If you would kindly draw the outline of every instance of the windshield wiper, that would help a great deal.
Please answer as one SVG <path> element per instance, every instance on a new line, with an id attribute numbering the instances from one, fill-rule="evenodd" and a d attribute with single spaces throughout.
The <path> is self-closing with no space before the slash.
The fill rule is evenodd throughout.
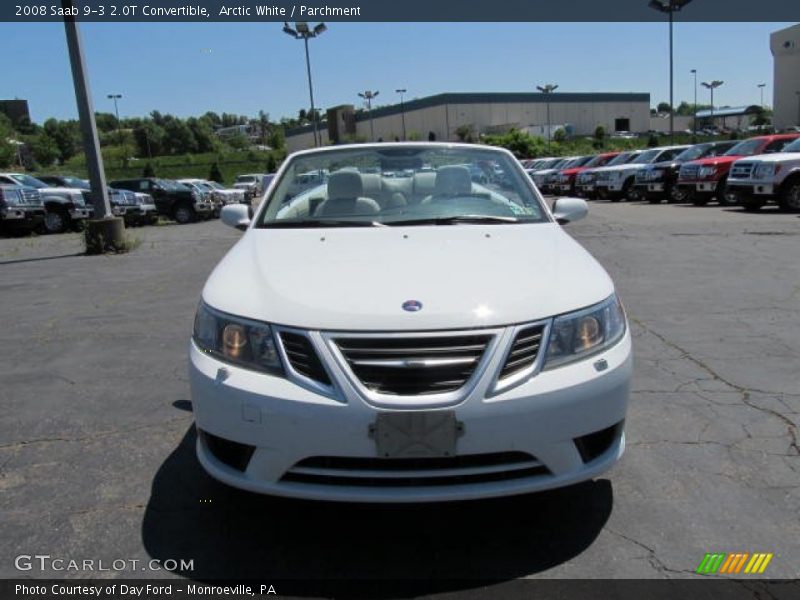
<path id="1" fill-rule="evenodd" d="M 262 228 L 318 228 L 341 227 L 383 227 L 387 225 L 377 221 L 357 221 L 345 220 L 323 219 L 305 219 L 303 220 L 280 220 L 267 223 L 261 225 Z"/>
<path id="2" fill-rule="evenodd" d="M 519 223 L 521 221 L 515 217 L 503 216 L 481 215 L 457 215 L 459 216 L 439 217 L 398 221 L 387 221 L 384 225 L 395 226 L 437 225 L 468 224 L 500 224 Z"/>

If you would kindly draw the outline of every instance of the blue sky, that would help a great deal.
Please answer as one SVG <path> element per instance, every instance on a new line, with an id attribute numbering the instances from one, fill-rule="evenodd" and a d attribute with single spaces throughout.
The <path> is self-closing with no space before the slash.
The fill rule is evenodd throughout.
<path id="1" fill-rule="evenodd" d="M 380 90 L 377 105 L 397 102 L 396 88 L 408 88 L 407 99 L 445 92 L 533 91 L 537 84 L 555 82 L 563 92 L 650 92 L 653 104 L 668 100 L 667 24 L 661 23 L 332 23 L 321 37 L 310 42 L 316 105 L 323 107 L 358 102 L 358 91 Z M 283 34 L 279 23 L 84 23 L 82 29 L 96 111 L 113 111 L 107 93 L 122 93 L 121 116 L 144 116 L 153 109 L 182 116 L 198 115 L 208 110 L 253 115 L 264 109 L 274 119 L 294 115 L 309 102 L 302 43 Z M 759 103 L 758 83 L 766 82 L 765 103 L 771 103 L 772 66 L 768 34 L 790 23 L 675 23 L 675 100 L 693 100 L 692 68 L 698 69 L 698 80 L 722 79 L 726 83 L 714 93 L 716 106 Z M 77 115 L 62 23 L 0 23 L 0 55 L 5 57 L 0 87 L 0 98 L 27 98 L 34 121 L 41 122 L 50 117 L 71 118 Z M 708 102 L 707 91 L 699 87 L 698 100 Z"/>

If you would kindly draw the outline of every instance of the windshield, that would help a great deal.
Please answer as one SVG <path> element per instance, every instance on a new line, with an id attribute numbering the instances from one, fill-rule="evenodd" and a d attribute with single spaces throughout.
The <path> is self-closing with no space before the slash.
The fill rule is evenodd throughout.
<path id="1" fill-rule="evenodd" d="M 575 168 L 583 166 L 590 162 L 593 157 L 591 156 L 586 156 L 582 157 L 578 157 L 568 162 L 565 168 Z"/>
<path id="2" fill-rule="evenodd" d="M 604 166 L 614 166 L 622 164 L 625 164 L 631 160 L 634 156 L 634 154 L 629 152 L 625 152 L 618 155 L 611 160 Z"/>
<path id="3" fill-rule="evenodd" d="M 550 221 L 541 200 L 515 159 L 506 153 L 495 149 L 452 147 L 436 145 L 387 144 L 377 148 L 350 147 L 304 154 L 291 158 L 269 196 L 257 220 L 257 227 L 331 227 L 468 224 L 477 223 L 537 223 Z M 314 185 L 296 194 L 296 178 L 311 173 L 326 175 Z M 503 178 L 486 178 L 486 171 L 503 171 Z M 403 171 L 409 176 L 397 177 L 391 175 Z"/>
<path id="4" fill-rule="evenodd" d="M 638 155 L 634 160 L 630 161 L 632 165 L 633 164 L 645 164 L 649 163 L 657 156 L 661 153 L 661 150 L 655 149 L 651 150 L 645 151 Z"/>
<path id="5" fill-rule="evenodd" d="M 51 187 L 45 183 L 40 180 L 28 175 L 24 174 L 13 174 L 9 176 L 16 181 L 21 185 L 32 187 L 40 189 L 42 188 Z"/>
<path id="6" fill-rule="evenodd" d="M 243 183 L 245 183 L 252 182 L 256 180 L 254 176 L 239 176 L 236 178 L 236 182 Z"/>
<path id="7" fill-rule="evenodd" d="M 90 190 L 90 186 L 89 181 L 74 177 L 67 176 L 62 178 L 64 182 L 67 187 L 72 187 L 86 190 Z"/>
<path id="8" fill-rule="evenodd" d="M 784 152 L 800 152 L 800 137 L 784 147 L 781 151 Z"/>
<path id="9" fill-rule="evenodd" d="M 217 182 L 213 181 L 208 181 L 207 184 L 210 187 L 217 190 L 222 190 L 226 189 L 226 188 Z"/>
<path id="10" fill-rule="evenodd" d="M 610 163 L 614 156 L 604 155 L 598 155 L 591 158 L 592 159 L 583 166 L 588 167 L 596 167 L 603 166 Z"/>
<path id="11" fill-rule="evenodd" d="M 764 143 L 762 139 L 755 138 L 743 141 L 737 144 L 727 151 L 724 155 L 729 156 L 750 156 L 758 153 Z"/>
<path id="12" fill-rule="evenodd" d="M 698 145 L 692 146 L 686 149 L 674 158 L 678 161 L 691 161 L 706 156 L 713 147 L 713 144 L 700 144 Z"/>
<path id="13" fill-rule="evenodd" d="M 156 179 L 156 182 L 159 186 L 168 191 L 190 191 L 190 188 L 183 184 L 176 181 L 164 179 Z"/>

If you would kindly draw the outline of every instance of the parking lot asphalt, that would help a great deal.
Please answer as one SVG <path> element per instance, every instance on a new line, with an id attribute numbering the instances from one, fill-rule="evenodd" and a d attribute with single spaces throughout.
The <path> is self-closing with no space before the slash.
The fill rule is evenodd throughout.
<path id="1" fill-rule="evenodd" d="M 706 552 L 773 552 L 766 576 L 800 577 L 800 386 L 800 219 L 797 215 L 666 205 L 592 203 L 587 220 L 566 227 L 613 275 L 632 322 L 636 367 L 626 431 L 628 448 L 621 462 L 603 478 L 562 490 L 493 501 L 423 506 L 354 506 L 272 499 L 228 489 L 205 475 L 195 459 L 186 352 L 194 311 L 204 279 L 240 234 L 217 221 L 129 230 L 139 246 L 129 255 L 82 257 L 79 234 L 0 240 L 0 294 L 3 318 L 0 369 L 0 577 L 183 577 L 200 580 L 222 577 L 297 578 L 513 579 L 522 577 L 627 578 L 691 577 Z M 121 572 L 17 571 L 13 559 L 20 554 L 48 554 L 54 558 L 141 561 Z M 193 568 L 177 573 L 140 570 L 151 559 L 193 560 Z M 428 585 L 441 590 L 470 588 L 469 580 Z"/>

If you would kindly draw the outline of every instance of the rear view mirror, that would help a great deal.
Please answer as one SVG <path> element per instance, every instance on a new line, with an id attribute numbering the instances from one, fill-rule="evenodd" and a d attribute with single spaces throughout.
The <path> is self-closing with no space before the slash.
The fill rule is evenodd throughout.
<path id="1" fill-rule="evenodd" d="M 566 197 L 561 197 L 554 201 L 552 207 L 553 214 L 557 222 L 562 225 L 582 219 L 588 214 L 588 205 L 586 201 L 580 198 Z"/>
<path id="2" fill-rule="evenodd" d="M 220 214 L 220 219 L 227 225 L 243 231 L 247 229 L 251 222 L 250 209 L 247 205 L 239 204 L 231 204 L 223 207 Z"/>

